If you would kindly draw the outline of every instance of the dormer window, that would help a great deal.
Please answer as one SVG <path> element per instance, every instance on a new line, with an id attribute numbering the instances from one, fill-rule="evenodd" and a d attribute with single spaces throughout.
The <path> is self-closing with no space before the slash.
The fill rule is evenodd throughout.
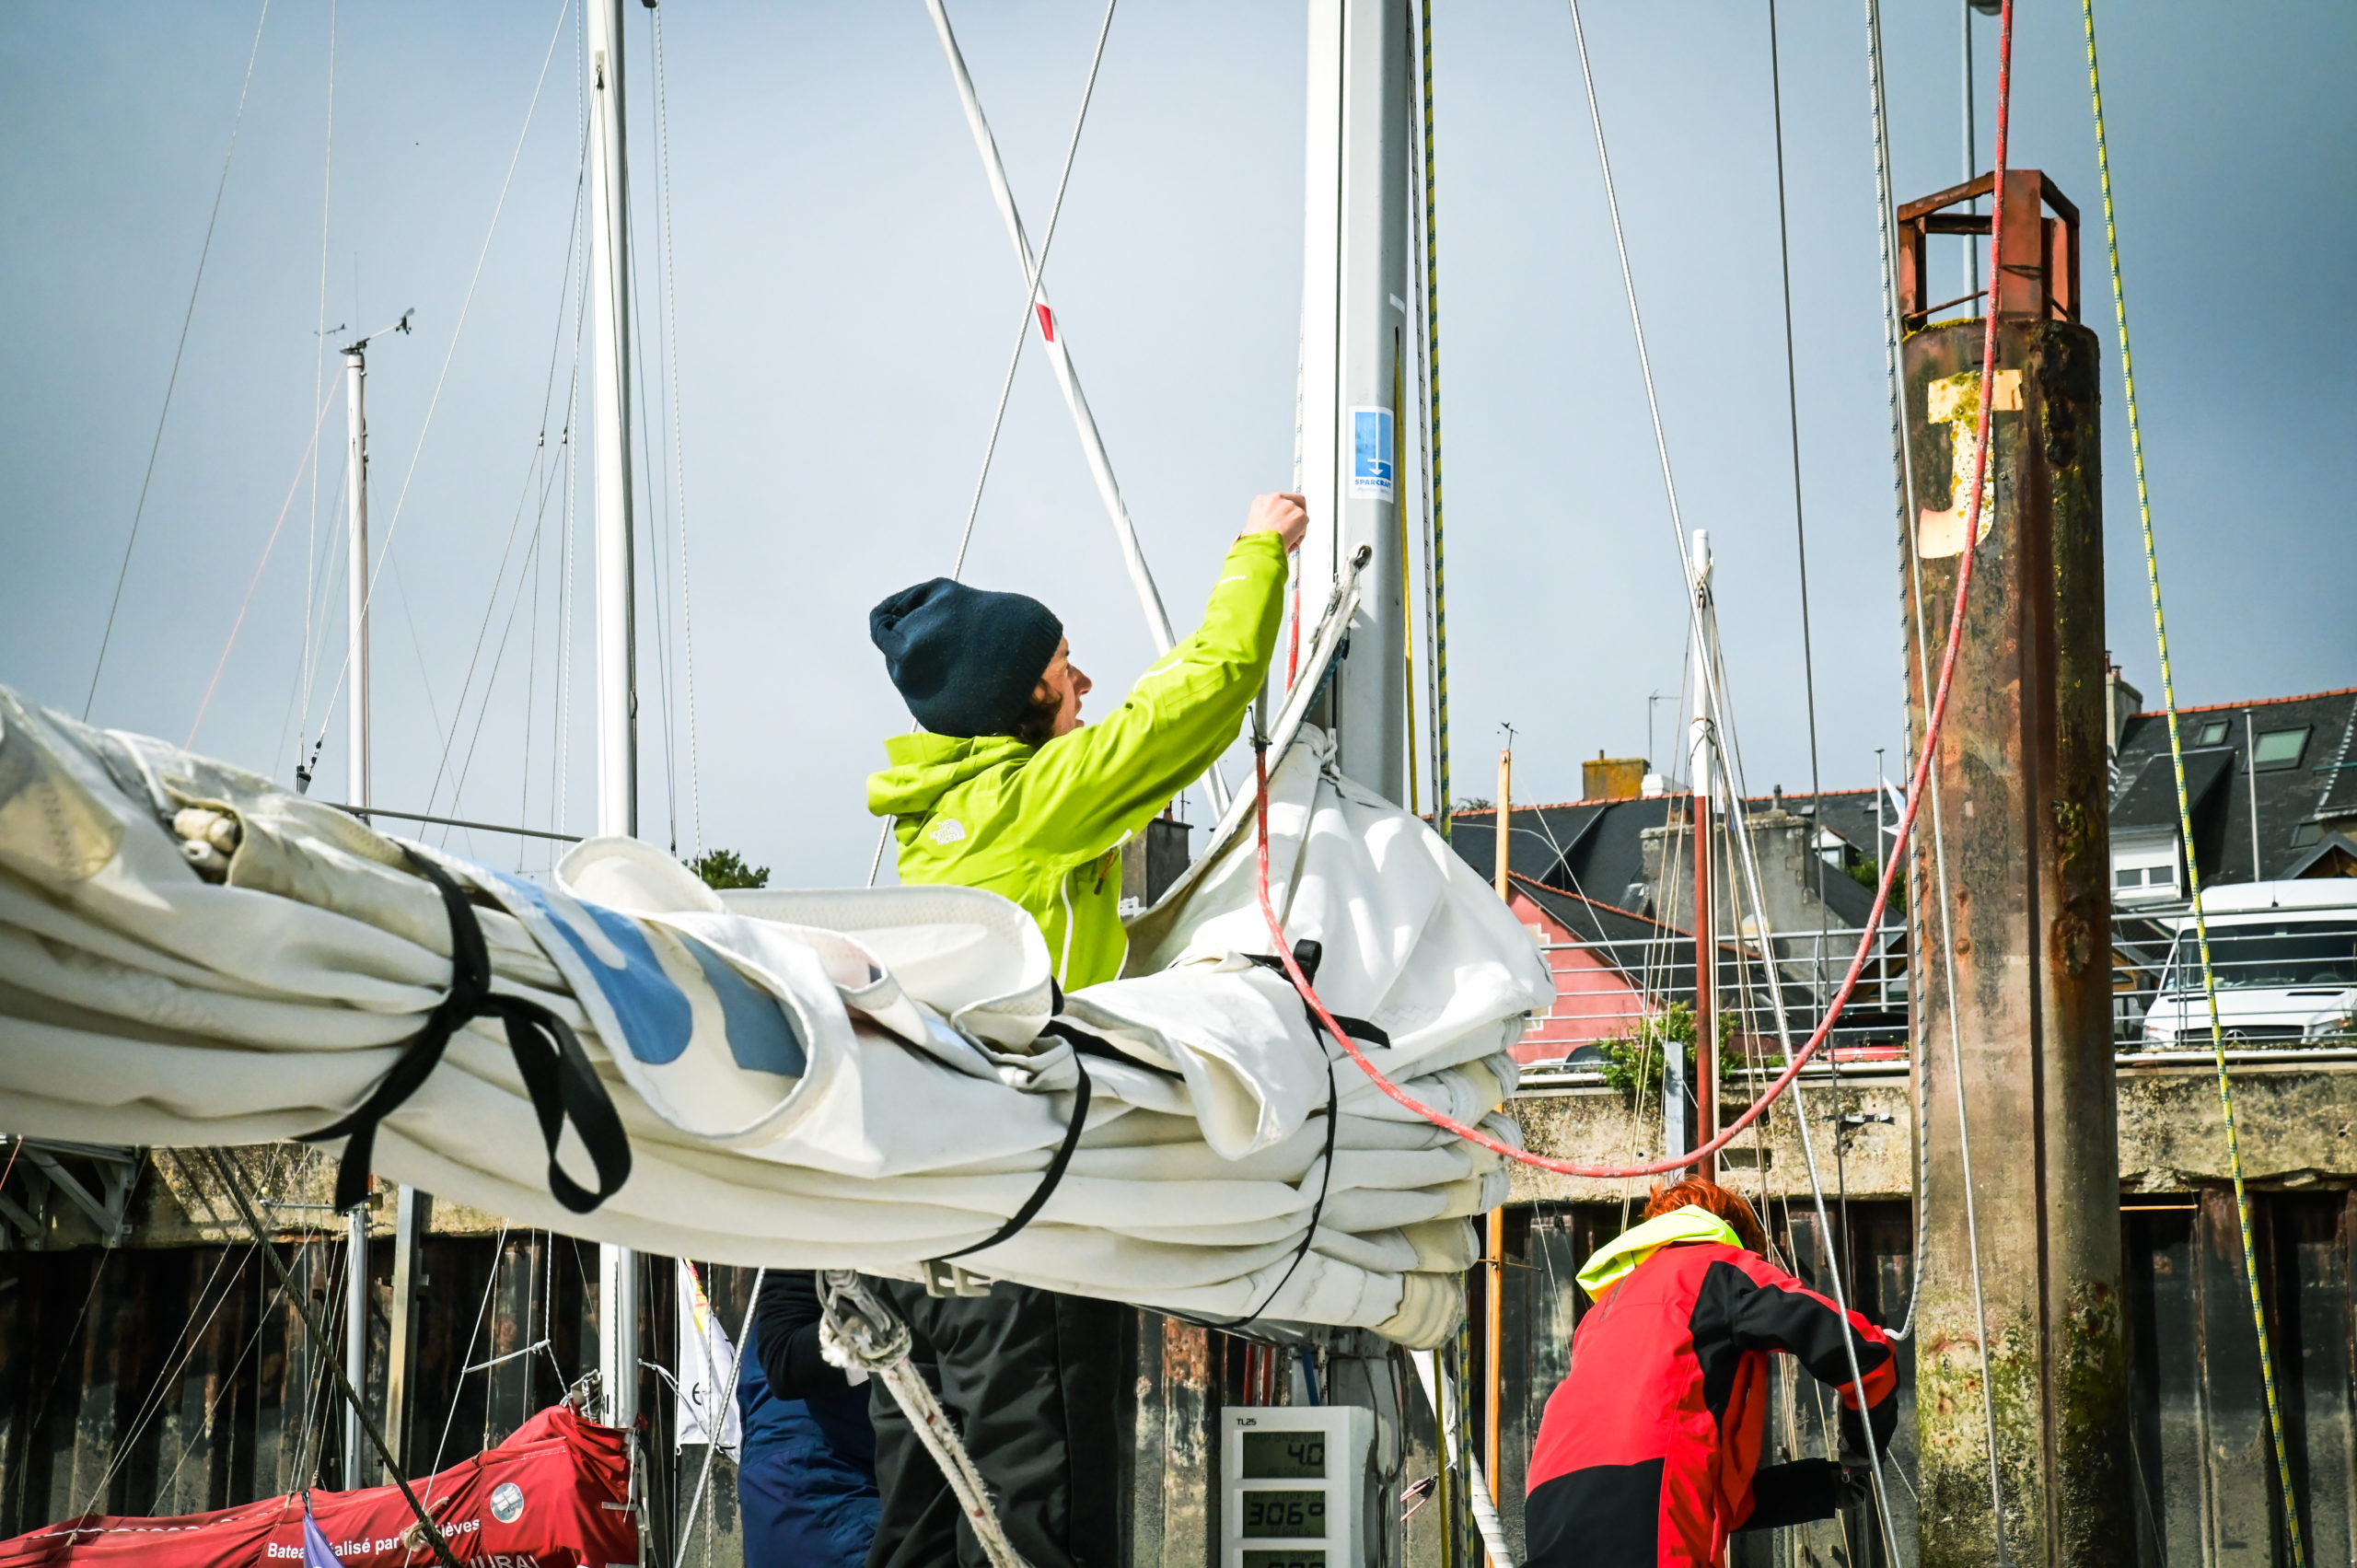
<path id="1" fill-rule="evenodd" d="M 2305 726 L 2258 732 L 2253 752 L 2253 765 L 2259 769 L 2280 769 L 2295 767 L 2301 760 L 2310 730 Z"/>

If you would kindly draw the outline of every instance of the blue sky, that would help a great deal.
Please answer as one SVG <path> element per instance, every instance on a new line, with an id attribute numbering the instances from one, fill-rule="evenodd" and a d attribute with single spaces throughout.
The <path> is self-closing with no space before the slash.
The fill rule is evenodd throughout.
<path id="1" fill-rule="evenodd" d="M 559 637 L 568 495 L 562 439 L 575 342 L 564 293 L 580 129 L 576 15 L 554 1 L 489 7 L 337 0 L 331 168 L 326 0 L 273 1 L 92 717 L 181 740 L 205 702 L 201 749 L 289 778 L 305 663 L 307 575 L 320 605 L 308 734 L 331 733 L 319 792 L 343 789 L 337 514 L 343 410 L 326 407 L 316 504 L 308 468 L 324 271 L 326 325 L 366 330 L 416 306 L 417 331 L 371 354 L 373 516 L 393 552 L 375 613 L 378 801 L 581 830 L 590 815 L 586 540 L 570 658 Z M 645 11 L 630 6 L 645 396 L 663 459 L 646 464 L 644 705 L 646 835 L 735 846 L 797 883 L 857 881 L 874 839 L 861 784 L 905 719 L 864 635 L 868 604 L 949 563 L 1023 295 L 922 5 L 779 6 L 673 0 L 664 13 L 675 276 L 655 266 L 661 176 Z M 2230 701 L 2357 683 L 2346 580 L 2357 169 L 2357 15 L 2327 4 L 2101 9 L 2116 189 L 2181 702 Z M 1502 721 L 1516 726 L 1518 794 L 1575 797 L 1580 757 L 1645 750 L 1648 694 L 1678 689 L 1684 631 L 1673 554 L 1566 11 L 1560 4 L 1440 4 L 1435 26 L 1454 733 L 1459 793 L 1487 795 Z M 257 6 L 14 8 L 0 33 L 0 681 L 78 714 L 131 525 L 256 31 Z M 1122 0 L 1050 272 L 1062 322 L 1173 616 L 1190 618 L 1250 494 L 1287 482 L 1299 289 L 1304 28 L 1298 6 Z M 1749 784 L 1807 787 L 1763 5 L 1590 3 L 1588 34 L 1687 523 L 1711 528 Z M 1861 784 L 1901 740 L 1898 626 L 1863 33 L 1856 6 L 1784 6 L 1782 19 L 1796 338 L 1822 770 L 1827 787 Z M 1018 379 L 969 576 L 1050 601 L 1109 696 L 1149 656 L 1074 439 L 1042 363 Z M 1087 0 L 1007 0 L 952 8 L 1035 235 L 1045 215 L 1100 11 Z M 2092 215 L 2099 209 L 2077 8 L 2024 4 L 2017 44 L 2015 162 L 2042 168 Z M 1951 184 L 1961 167 L 1957 9 L 1892 0 L 1886 18 L 1900 199 Z M 2090 228 L 2085 284 L 2106 346 L 2109 643 L 2148 697 L 2158 691 L 2099 237 Z M 668 336 L 675 318 L 682 469 L 669 462 Z M 457 835 L 452 847 L 513 865 L 515 842 Z M 1994 26 L 1980 22 L 1984 162 Z M 683 497 L 693 617 L 677 615 Z M 684 710 L 691 631 L 696 724 Z"/>

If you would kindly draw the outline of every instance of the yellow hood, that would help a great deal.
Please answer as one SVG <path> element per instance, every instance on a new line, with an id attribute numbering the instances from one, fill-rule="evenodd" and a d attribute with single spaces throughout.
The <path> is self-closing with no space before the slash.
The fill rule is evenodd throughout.
<path id="1" fill-rule="evenodd" d="M 1690 1204 L 1636 1225 L 1596 1251 L 1576 1275 L 1577 1284 L 1596 1300 L 1663 1247 L 1688 1242 L 1715 1242 L 1740 1247 L 1740 1239 L 1729 1225 L 1707 1210 Z"/>

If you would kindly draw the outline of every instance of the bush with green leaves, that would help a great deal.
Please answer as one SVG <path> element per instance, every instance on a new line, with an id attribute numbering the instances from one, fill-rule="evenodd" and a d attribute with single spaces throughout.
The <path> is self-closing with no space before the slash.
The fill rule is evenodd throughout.
<path id="1" fill-rule="evenodd" d="M 1697 1027 L 1692 1005 L 1680 1002 L 1643 1018 L 1632 1035 L 1598 1042 L 1606 1086 L 1630 1097 L 1662 1084 L 1666 1047 L 1673 1042 L 1680 1047 L 1690 1082 L 1696 1061 Z M 1719 1041 L 1719 1074 L 1722 1083 L 1732 1082 L 1746 1064 L 1740 1054 L 1726 1049 L 1735 1038 L 1736 1021 L 1733 1012 L 1722 1011 L 1716 1020 Z"/>
<path id="2" fill-rule="evenodd" d="M 702 854 L 689 859 L 684 863 L 711 888 L 717 889 L 765 888 L 770 875 L 769 866 L 749 866 L 737 852 L 723 848 L 714 848 Z"/>

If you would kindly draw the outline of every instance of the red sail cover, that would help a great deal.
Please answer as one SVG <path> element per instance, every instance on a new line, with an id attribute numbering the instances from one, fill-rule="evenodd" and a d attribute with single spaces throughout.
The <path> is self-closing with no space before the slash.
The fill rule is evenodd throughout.
<path id="1" fill-rule="evenodd" d="M 629 1502 L 624 1432 L 581 1420 L 568 1404 L 540 1412 L 498 1446 L 412 1487 L 460 1562 L 482 1568 L 618 1568 L 638 1562 L 638 1534 Z M 297 1493 L 226 1510 L 172 1517 L 86 1516 L 0 1542 L 0 1566 L 135 1562 L 148 1568 L 298 1568 L 303 1562 L 303 1497 Z M 352 1568 L 401 1568 L 437 1562 L 398 1488 L 388 1486 L 344 1493 L 312 1491 L 312 1514 L 338 1558 Z"/>

